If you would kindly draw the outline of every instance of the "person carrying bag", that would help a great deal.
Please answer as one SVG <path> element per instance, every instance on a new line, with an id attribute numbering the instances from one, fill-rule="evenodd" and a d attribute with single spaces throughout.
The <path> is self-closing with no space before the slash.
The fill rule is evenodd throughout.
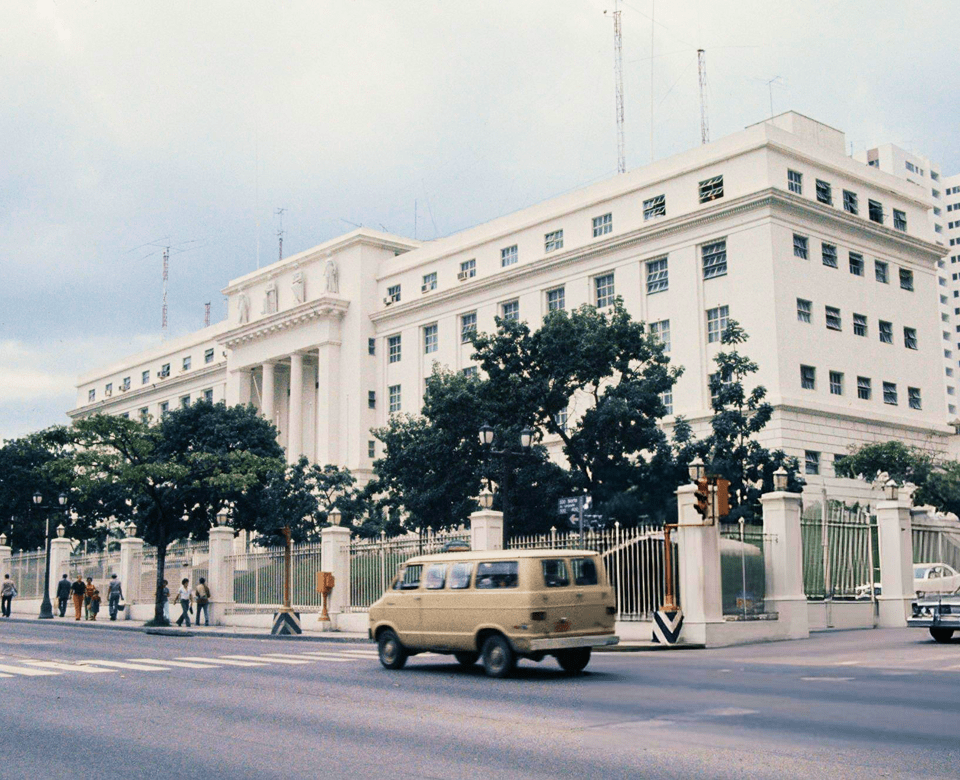
<path id="1" fill-rule="evenodd" d="M 204 624 L 209 627 L 209 604 L 211 596 L 211 592 L 205 581 L 205 578 L 201 577 L 195 590 L 195 596 L 197 608 L 196 615 L 196 625 L 200 626 L 201 616 L 204 615 Z"/>

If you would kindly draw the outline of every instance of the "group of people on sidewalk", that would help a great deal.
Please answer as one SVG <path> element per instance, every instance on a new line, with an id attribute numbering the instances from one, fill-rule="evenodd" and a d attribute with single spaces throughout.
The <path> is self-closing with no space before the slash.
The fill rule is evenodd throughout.
<path id="1" fill-rule="evenodd" d="M 103 598 L 92 577 L 83 578 L 81 573 L 72 583 L 67 574 L 63 575 L 57 586 L 56 595 L 60 618 L 65 617 L 68 604 L 72 598 L 76 621 L 80 621 L 84 615 L 87 620 L 96 621 Z M 203 615 L 205 625 L 209 626 L 209 607 L 212 594 L 205 578 L 201 577 L 195 589 L 190 589 L 188 577 L 183 579 L 177 595 L 182 611 L 176 622 L 178 626 L 191 626 L 190 615 L 193 611 L 193 604 L 197 605 L 196 624 L 200 626 L 200 620 Z M 124 609 L 122 584 L 117 575 L 113 574 L 107 584 L 108 613 L 110 621 L 115 621 L 119 612 Z M 7 618 L 11 616 L 12 599 L 17 595 L 17 588 L 9 574 L 5 574 L 0 589 L 0 615 Z M 166 580 L 163 580 L 164 617 L 169 620 L 170 589 Z"/>

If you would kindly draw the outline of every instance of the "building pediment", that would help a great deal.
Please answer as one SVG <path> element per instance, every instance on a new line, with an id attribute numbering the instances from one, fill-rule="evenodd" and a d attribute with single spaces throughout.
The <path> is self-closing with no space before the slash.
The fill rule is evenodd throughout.
<path id="1" fill-rule="evenodd" d="M 218 336 L 218 342 L 228 348 L 233 349 L 249 342 L 261 340 L 284 331 L 291 330 L 315 321 L 334 320 L 338 322 L 342 319 L 349 307 L 350 301 L 335 294 L 327 293 L 317 299 L 306 302 L 280 312 L 271 313 L 252 322 L 244 323 Z"/>

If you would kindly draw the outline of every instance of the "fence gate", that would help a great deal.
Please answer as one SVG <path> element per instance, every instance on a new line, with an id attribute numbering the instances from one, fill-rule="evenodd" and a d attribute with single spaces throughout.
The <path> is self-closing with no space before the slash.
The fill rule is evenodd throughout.
<path id="1" fill-rule="evenodd" d="M 807 598 L 815 600 L 834 599 L 876 599 L 874 584 L 879 582 L 879 559 L 876 517 L 863 507 L 850 507 L 839 502 L 829 501 L 825 518 L 820 502 L 805 508 L 801 520 L 801 532 L 803 552 L 804 587 Z"/>

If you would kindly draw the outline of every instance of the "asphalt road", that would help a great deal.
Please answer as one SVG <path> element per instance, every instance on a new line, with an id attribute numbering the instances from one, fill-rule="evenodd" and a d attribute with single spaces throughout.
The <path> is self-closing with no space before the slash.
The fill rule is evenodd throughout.
<path id="1" fill-rule="evenodd" d="M 920 630 L 849 632 L 816 636 L 808 640 L 721 650 L 596 654 L 584 675 L 565 677 L 553 662 L 522 663 L 515 678 L 500 681 L 485 679 L 479 667 L 463 671 L 444 656 L 415 657 L 400 673 L 381 669 L 372 645 L 167 636 L 83 629 L 70 624 L 0 623 L 0 778 L 358 778 L 388 776 L 395 778 L 860 778 L 960 776 L 960 643 L 936 645 Z"/>

